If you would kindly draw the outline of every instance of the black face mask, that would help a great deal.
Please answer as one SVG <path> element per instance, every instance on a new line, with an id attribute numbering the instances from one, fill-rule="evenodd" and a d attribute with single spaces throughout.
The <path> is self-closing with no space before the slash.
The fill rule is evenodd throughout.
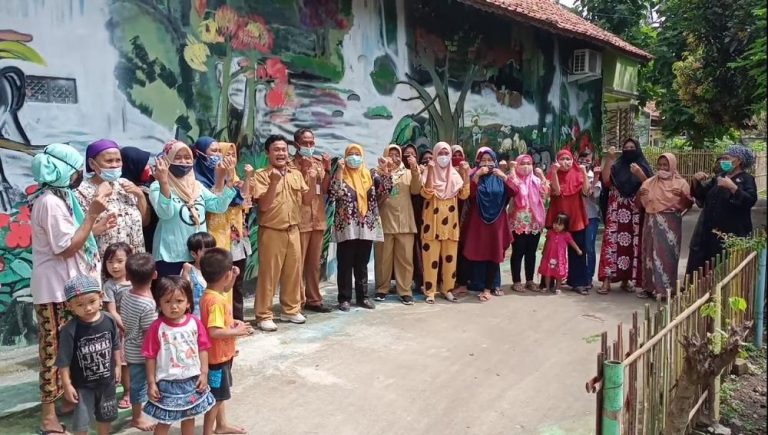
<path id="1" fill-rule="evenodd" d="M 623 150 L 622 153 L 622 158 L 630 162 L 634 162 L 637 158 L 638 154 L 637 150 L 627 149 L 629 150 Z"/>
<path id="2" fill-rule="evenodd" d="M 183 177 L 190 173 L 193 168 L 192 166 L 175 164 L 169 164 L 169 171 L 174 177 L 179 178 Z"/>
<path id="3" fill-rule="evenodd" d="M 71 189 L 77 189 L 83 181 L 84 177 L 82 172 L 79 171 L 75 174 L 77 174 L 76 178 L 72 181 L 70 182 L 69 187 Z"/>

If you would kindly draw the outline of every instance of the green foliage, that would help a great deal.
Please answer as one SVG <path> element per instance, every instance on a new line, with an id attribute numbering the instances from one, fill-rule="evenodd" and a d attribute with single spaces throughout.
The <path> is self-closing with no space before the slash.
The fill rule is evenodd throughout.
<path id="1" fill-rule="evenodd" d="M 383 55 L 378 57 L 374 61 L 374 68 L 370 75 L 373 85 L 377 92 L 382 95 L 391 95 L 394 93 L 398 79 L 397 74 L 396 65 L 389 55 Z"/>
<path id="2" fill-rule="evenodd" d="M 768 77 L 766 65 L 768 58 L 766 51 L 768 48 L 766 33 L 767 9 L 765 5 L 754 10 L 754 14 L 757 20 L 756 30 L 755 31 L 758 36 L 749 46 L 748 50 L 745 53 L 739 60 L 730 64 L 730 67 L 738 69 L 744 68 L 748 71 L 748 75 L 754 80 L 754 96 L 757 102 L 755 109 L 765 111 L 766 109 L 766 99 L 768 95 L 766 88 L 768 85 Z"/>
<path id="3" fill-rule="evenodd" d="M 768 235 L 765 230 L 761 230 L 755 231 L 753 235 L 744 237 L 741 237 L 730 234 L 717 232 L 717 236 L 722 240 L 724 248 L 729 251 L 733 250 L 752 251 L 760 251 L 767 248 L 768 242 Z"/>

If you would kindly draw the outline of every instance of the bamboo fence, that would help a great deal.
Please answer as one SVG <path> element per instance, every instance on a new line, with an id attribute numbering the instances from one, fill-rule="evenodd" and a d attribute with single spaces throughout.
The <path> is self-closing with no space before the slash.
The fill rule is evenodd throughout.
<path id="1" fill-rule="evenodd" d="M 738 250 L 713 260 L 714 267 L 707 266 L 678 285 L 678 291 L 665 302 L 646 304 L 643 313 L 633 312 L 631 326 L 625 336 L 623 324 L 618 324 L 615 337 L 609 346 L 607 332 L 601 335 L 600 351 L 597 356 L 597 375 L 587 382 L 587 392 L 596 393 L 596 434 L 603 435 L 603 363 L 607 361 L 620 361 L 623 366 L 623 405 L 617 418 L 622 434 L 660 434 L 665 426 L 670 401 L 684 365 L 684 350 L 681 344 L 682 337 L 696 334 L 701 337 L 714 330 L 717 320 L 722 320 L 719 329 L 727 330 L 727 325 L 742 323 L 753 318 L 754 288 L 758 271 L 757 253 Z M 689 416 L 690 422 L 705 408 L 717 415 L 719 383 L 701 390 L 696 406 Z M 714 320 L 701 314 L 700 308 L 711 301 L 719 304 L 721 319 Z M 737 295 L 747 301 L 748 309 L 742 312 L 730 309 L 729 298 Z M 722 376 L 729 374 L 732 367 L 726 367 Z"/>

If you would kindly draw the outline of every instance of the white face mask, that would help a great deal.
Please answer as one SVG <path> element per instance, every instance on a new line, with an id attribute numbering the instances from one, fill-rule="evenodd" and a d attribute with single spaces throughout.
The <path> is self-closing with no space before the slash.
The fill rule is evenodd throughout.
<path id="1" fill-rule="evenodd" d="M 451 164 L 451 156 L 438 156 L 436 160 L 437 164 L 442 168 L 444 168 Z"/>

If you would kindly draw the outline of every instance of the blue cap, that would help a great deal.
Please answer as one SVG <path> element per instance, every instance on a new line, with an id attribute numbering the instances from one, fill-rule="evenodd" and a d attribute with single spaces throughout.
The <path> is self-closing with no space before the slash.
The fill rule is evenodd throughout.
<path id="1" fill-rule="evenodd" d="M 100 283 L 97 279 L 87 275 L 77 275 L 65 283 L 64 289 L 67 302 L 76 297 L 84 294 L 100 292 L 102 291 Z"/>

